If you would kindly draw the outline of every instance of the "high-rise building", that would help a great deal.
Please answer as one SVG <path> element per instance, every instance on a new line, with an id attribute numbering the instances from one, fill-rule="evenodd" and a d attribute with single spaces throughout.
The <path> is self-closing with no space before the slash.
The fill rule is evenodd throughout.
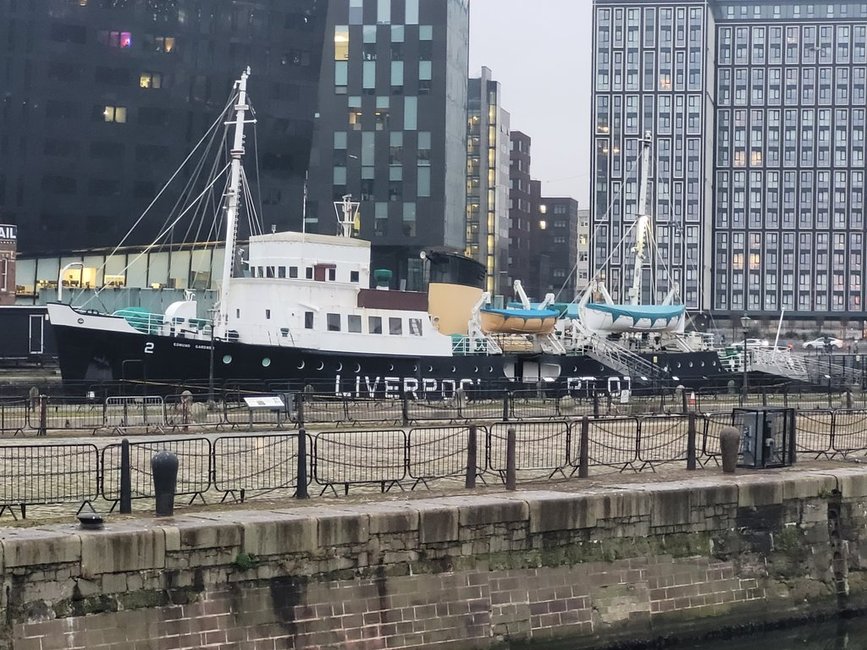
<path id="1" fill-rule="evenodd" d="M 539 217 L 533 251 L 535 283 L 533 294 L 540 299 L 548 293 L 553 293 L 559 302 L 570 302 L 575 298 L 577 289 L 584 288 L 577 285 L 578 227 L 578 203 L 575 199 L 563 197 L 539 197 L 538 209 Z"/>
<path id="2" fill-rule="evenodd" d="M 117 244 L 221 112 L 242 69 L 251 66 L 250 97 L 256 110 L 257 138 L 247 142 L 248 151 L 259 158 L 259 174 L 250 181 L 260 189 L 264 225 L 299 229 L 304 180 L 308 164 L 322 48 L 326 4 L 324 0 L 223 0 L 219 2 L 127 0 L 48 0 L 36 2 L 0 0 L 0 39 L 4 44 L 0 64 L 0 222 L 18 224 L 18 249 L 26 253 Z M 184 181 L 164 195 L 125 243 L 149 244 L 164 224 L 168 212 L 183 189 Z"/>
<path id="3" fill-rule="evenodd" d="M 510 290 L 508 275 L 510 139 L 510 115 L 501 105 L 502 93 L 500 83 L 492 79 L 490 69 L 482 67 L 480 77 L 469 79 L 467 117 L 467 173 L 466 236 L 466 254 L 485 265 L 487 273 L 487 291 L 503 295 Z"/>
<path id="4" fill-rule="evenodd" d="M 599 267 L 634 214 L 635 141 L 650 132 L 654 148 L 650 213 L 655 217 L 660 256 L 680 284 L 686 307 L 703 309 L 736 319 L 744 313 L 769 321 L 785 309 L 793 327 L 827 319 L 864 321 L 864 164 L 867 69 L 867 3 L 740 0 L 675 0 L 651 3 L 622 0 L 594 0 L 594 157 L 591 202 L 594 224 L 601 232 L 593 243 L 591 272 Z M 609 286 L 621 288 L 629 273 L 616 253 L 606 271 Z"/>
<path id="5" fill-rule="evenodd" d="M 532 212 L 530 191 L 531 137 L 519 131 L 511 131 L 510 138 L 509 217 L 508 268 L 508 282 L 510 286 L 515 279 L 521 280 L 526 287 L 533 280 L 531 270 L 531 236 Z M 512 291 L 505 294 L 511 296 Z"/>
<path id="6" fill-rule="evenodd" d="M 374 266 L 393 270 L 393 285 L 417 290 L 423 283 L 422 249 L 436 246 L 463 251 L 466 173 L 466 111 L 469 17 L 467 0 L 331 0 L 329 7 L 313 151 L 311 158 L 307 227 L 318 232 L 335 233 L 337 224 L 332 203 L 347 194 L 359 203 L 360 235 L 371 241 Z"/>
<path id="7" fill-rule="evenodd" d="M 684 304 L 691 309 L 710 308 L 710 285 L 700 277 L 707 274 L 710 225 L 712 140 L 708 138 L 713 120 L 714 70 L 706 49 L 713 40 L 713 18 L 707 0 L 679 0 L 649 3 L 636 0 L 594 0 L 594 63 L 592 136 L 594 155 L 592 159 L 591 222 L 593 233 L 590 274 L 599 271 L 614 300 L 626 300 L 626 288 L 633 285 L 634 260 L 630 254 L 631 229 L 638 211 L 639 139 L 649 133 L 653 143 L 653 159 L 650 171 L 649 212 L 654 218 L 658 255 L 650 255 L 642 273 L 643 301 L 663 299 L 671 283 L 678 283 Z"/>
<path id="8" fill-rule="evenodd" d="M 867 2 L 829 2 L 747 3 L 716 2 L 713 7 L 717 27 L 711 44 L 715 53 L 718 84 L 716 92 L 716 150 L 712 170 L 716 187 L 713 217 L 713 308 L 722 312 L 778 315 L 781 309 L 802 321 L 864 319 L 864 257 L 865 119 L 867 71 Z"/>
<path id="9" fill-rule="evenodd" d="M 590 242 L 591 238 L 590 221 L 590 210 L 586 208 L 577 210 L 577 244 L 576 289 L 580 293 L 588 284 L 590 277 Z"/>

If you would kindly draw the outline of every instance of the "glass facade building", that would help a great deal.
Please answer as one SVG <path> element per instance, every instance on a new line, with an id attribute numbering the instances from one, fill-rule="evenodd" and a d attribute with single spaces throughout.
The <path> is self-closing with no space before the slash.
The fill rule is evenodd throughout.
<path id="1" fill-rule="evenodd" d="M 661 258 L 665 250 L 673 273 L 679 276 L 686 306 L 735 317 L 745 312 L 771 318 L 783 309 L 806 322 L 818 318 L 863 319 L 865 109 L 867 105 L 867 2 L 678 1 L 653 3 L 595 0 L 594 163 L 593 220 L 605 230 L 592 247 L 592 268 L 599 268 L 621 228 L 619 198 L 622 169 L 635 161 L 619 154 L 646 130 L 654 139 L 653 207 Z M 608 284 L 622 284 L 624 270 L 617 268 L 618 255 L 613 255 Z M 623 201 L 630 201 L 629 179 Z"/>
<path id="2" fill-rule="evenodd" d="M 510 116 L 501 105 L 501 85 L 492 79 L 490 70 L 482 66 L 481 77 L 469 79 L 467 115 L 467 152 L 466 255 L 484 264 L 487 272 L 487 291 L 502 295 L 510 291 L 509 272 L 509 224 Z"/>
<path id="3" fill-rule="evenodd" d="M 372 242 L 373 265 L 394 271 L 393 287 L 421 288 L 424 274 L 418 251 L 428 247 L 464 248 L 467 82 L 469 19 L 468 0 L 332 0 L 329 6 L 310 173 L 307 230 L 331 234 L 337 231 L 333 202 L 348 194 L 360 203 L 360 236 Z"/>
<path id="4" fill-rule="evenodd" d="M 322 49 L 326 3 L 322 0 L 44 0 L 0 0 L 0 86 L 4 91 L 0 97 L 0 221 L 18 224 L 19 251 L 32 253 L 117 244 L 221 112 L 242 69 L 252 67 L 249 88 L 257 119 L 257 141 L 248 141 L 248 151 L 258 154 L 258 178 L 251 178 L 260 191 L 264 227 L 299 228 L 304 179 L 308 165 Z M 183 189 L 183 182 L 163 196 L 125 243 L 150 243 Z"/>

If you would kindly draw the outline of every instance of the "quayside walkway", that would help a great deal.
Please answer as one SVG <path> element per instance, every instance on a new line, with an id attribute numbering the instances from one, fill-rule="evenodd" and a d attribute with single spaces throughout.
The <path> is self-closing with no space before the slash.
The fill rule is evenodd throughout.
<path id="1" fill-rule="evenodd" d="M 76 523 L 22 522 L 0 528 L 4 590 L 0 602 L 7 614 L 0 637 L 0 646 L 22 650 L 53 648 L 490 648 L 506 643 L 568 638 L 572 648 L 603 648 L 612 644 L 667 636 L 690 637 L 728 626 L 755 625 L 861 608 L 867 603 L 867 543 L 867 467 L 840 459 L 814 461 L 787 468 L 725 475 L 713 465 L 693 471 L 673 467 L 653 473 L 604 473 L 584 480 L 524 481 L 514 492 L 492 485 L 427 493 L 357 493 L 326 499 L 263 498 L 247 504 L 196 506 L 159 519 L 145 512 L 109 516 L 102 530 L 81 530 Z"/>

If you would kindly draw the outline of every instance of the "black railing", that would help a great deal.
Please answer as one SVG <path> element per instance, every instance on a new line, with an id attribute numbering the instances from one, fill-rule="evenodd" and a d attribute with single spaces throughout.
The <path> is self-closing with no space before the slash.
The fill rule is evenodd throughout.
<path id="1" fill-rule="evenodd" d="M 129 491 L 132 499 L 153 499 L 152 456 L 167 449 L 179 456 L 178 495 L 203 502 L 230 499 L 242 501 L 251 496 L 278 491 L 305 497 L 310 483 L 319 486 L 321 493 L 348 493 L 352 487 L 411 490 L 442 480 L 457 482 L 476 477 L 505 481 L 510 464 L 506 444 L 513 431 L 515 442 L 513 469 L 523 481 L 556 476 L 587 476 L 590 467 L 641 472 L 672 463 L 689 468 L 719 462 L 719 431 L 733 423 L 732 411 L 710 414 L 568 418 L 402 428 L 324 430 L 308 436 L 304 430 L 281 433 L 180 437 L 129 442 Z M 23 516 L 27 506 L 89 501 L 100 498 L 116 506 L 122 495 L 121 443 L 110 443 L 100 450 L 96 444 L 53 444 L 0 445 L 0 513 L 20 507 Z M 829 458 L 867 455 L 867 410 L 800 410 L 796 417 L 796 450 L 801 457 Z"/>

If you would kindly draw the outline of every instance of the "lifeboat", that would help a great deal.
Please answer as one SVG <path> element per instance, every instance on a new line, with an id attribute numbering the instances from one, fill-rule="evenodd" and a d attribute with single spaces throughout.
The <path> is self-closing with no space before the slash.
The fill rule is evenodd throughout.
<path id="1" fill-rule="evenodd" d="M 630 305 L 599 303 L 589 303 L 583 306 L 582 315 L 582 320 L 586 326 L 595 331 L 608 332 L 677 332 L 682 333 L 684 329 L 685 309 L 684 305 Z"/>
<path id="2" fill-rule="evenodd" d="M 480 322 L 482 330 L 487 334 L 548 334 L 552 332 L 559 314 L 557 310 L 543 309 L 502 309 L 490 307 L 482 307 L 479 311 Z"/>

